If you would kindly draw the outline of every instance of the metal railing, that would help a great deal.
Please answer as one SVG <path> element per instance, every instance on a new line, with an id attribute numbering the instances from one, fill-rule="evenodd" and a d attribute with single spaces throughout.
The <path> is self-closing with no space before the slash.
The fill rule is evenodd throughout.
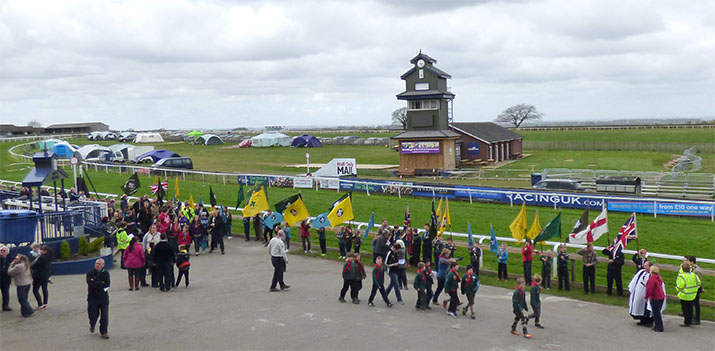
<path id="1" fill-rule="evenodd" d="M 30 136 L 8 137 L 0 137 L 0 142 L 8 142 L 29 141 L 41 140 L 52 139 L 68 139 L 82 137 L 86 136 L 86 133 L 76 133 L 74 134 L 54 134 L 34 135 Z"/>

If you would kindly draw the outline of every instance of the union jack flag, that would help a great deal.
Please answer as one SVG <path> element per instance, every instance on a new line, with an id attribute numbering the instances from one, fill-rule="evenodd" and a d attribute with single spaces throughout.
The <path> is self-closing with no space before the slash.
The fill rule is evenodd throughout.
<path id="1" fill-rule="evenodd" d="M 158 184 L 154 184 L 150 185 L 151 194 L 156 194 L 158 190 L 159 185 Z M 160 183 L 164 191 L 168 191 L 168 181 L 164 181 Z"/>
<path id="2" fill-rule="evenodd" d="M 614 257 L 624 249 L 630 241 L 638 238 L 636 227 L 636 220 L 635 213 L 632 214 L 622 227 L 619 232 L 617 237 L 609 248 L 613 257 Z"/>

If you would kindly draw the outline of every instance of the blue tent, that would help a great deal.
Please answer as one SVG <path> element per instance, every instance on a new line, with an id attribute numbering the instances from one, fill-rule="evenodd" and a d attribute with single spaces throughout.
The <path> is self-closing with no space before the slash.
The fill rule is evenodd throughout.
<path id="1" fill-rule="evenodd" d="M 291 145 L 293 147 L 322 147 L 322 145 L 321 141 L 311 135 L 305 134 L 294 138 Z"/>
<path id="2" fill-rule="evenodd" d="M 150 156 L 155 163 L 161 159 L 166 158 L 175 157 L 179 157 L 181 156 L 177 154 L 168 150 L 162 149 L 158 150 L 154 150 L 149 152 L 147 152 L 141 155 L 137 158 L 137 163 L 141 160 L 146 158 Z"/>
<path id="3" fill-rule="evenodd" d="M 62 143 L 57 143 L 52 147 L 51 152 L 58 156 L 56 157 L 63 158 L 71 158 L 76 150 L 76 149 L 72 147 L 72 146 L 65 142 L 60 142 Z"/>

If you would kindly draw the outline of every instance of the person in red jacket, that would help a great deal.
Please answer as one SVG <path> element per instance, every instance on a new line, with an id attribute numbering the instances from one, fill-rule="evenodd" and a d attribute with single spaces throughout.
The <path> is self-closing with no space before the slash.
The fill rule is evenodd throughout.
<path id="1" fill-rule="evenodd" d="M 139 290 L 140 286 L 140 269 L 145 268 L 146 256 L 142 244 L 138 243 L 138 239 L 130 234 L 130 242 L 126 250 L 124 250 L 123 257 L 128 273 L 129 291 L 135 290 Z"/>
<path id="2" fill-rule="evenodd" d="M 659 267 L 653 264 L 650 268 L 650 276 L 646 284 L 646 288 L 645 297 L 646 301 L 650 300 L 652 315 L 653 313 L 653 319 L 654 325 L 653 330 L 656 332 L 664 332 L 661 311 L 666 297 L 663 282 L 659 274 Z"/>
<path id="3" fill-rule="evenodd" d="M 525 284 L 530 286 L 532 277 L 531 272 L 532 265 L 533 259 L 533 246 L 530 239 L 526 239 L 525 243 L 521 250 L 522 254 L 522 259 L 524 270 Z"/>
<path id="4" fill-rule="evenodd" d="M 189 235 L 189 230 L 188 226 L 183 226 L 181 233 L 178 236 L 178 244 L 180 248 L 183 244 L 187 252 L 190 248 L 190 247 L 192 240 L 190 233 Z"/>
<path id="5" fill-rule="evenodd" d="M 310 224 L 309 224 L 307 219 L 306 219 L 301 222 L 300 229 L 300 234 L 302 242 L 304 253 L 312 253 L 311 249 L 310 234 Z"/>

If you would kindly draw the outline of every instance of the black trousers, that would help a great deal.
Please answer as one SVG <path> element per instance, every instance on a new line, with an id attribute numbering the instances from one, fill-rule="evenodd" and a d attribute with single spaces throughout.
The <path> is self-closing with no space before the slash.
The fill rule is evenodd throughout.
<path id="1" fill-rule="evenodd" d="M 340 298 L 344 298 L 349 288 L 350 290 L 353 285 L 354 281 L 355 280 L 349 279 L 344 279 L 344 282 L 342 287 L 340 291 Z M 352 297 L 352 293 L 351 291 L 351 295 Z"/>
<path id="2" fill-rule="evenodd" d="M 179 272 L 175 285 L 178 287 L 181 281 L 183 275 L 185 278 L 185 286 L 188 286 L 189 284 L 189 270 L 187 269 L 185 270 L 179 270 Z"/>
<path id="3" fill-rule="evenodd" d="M 498 263 L 498 278 L 499 280 L 504 279 L 508 279 L 507 264 L 508 263 Z"/>
<path id="4" fill-rule="evenodd" d="M 527 262 L 523 262 L 524 273 L 525 283 L 526 281 L 526 286 L 530 286 L 531 285 L 532 275 L 532 262 L 530 261 L 525 261 Z"/>
<path id="5" fill-rule="evenodd" d="M 693 299 L 694 314 L 693 321 L 699 323 L 700 321 L 700 292 L 699 290 L 694 301 Z"/>
<path id="6" fill-rule="evenodd" d="M 321 254 L 326 254 L 327 247 L 326 246 L 326 239 L 324 238 L 320 238 L 319 241 L 321 252 Z"/>
<path id="7" fill-rule="evenodd" d="M 448 310 L 450 312 L 456 312 L 457 307 L 460 303 L 456 289 L 455 291 L 449 291 L 448 294 L 450 298 L 450 300 Z"/>
<path id="8" fill-rule="evenodd" d="M 539 323 L 541 311 L 540 307 L 540 303 L 539 305 L 531 305 L 532 309 L 532 314 L 528 315 L 528 317 L 529 319 L 534 318 L 535 324 L 538 325 Z"/>
<path id="9" fill-rule="evenodd" d="M 372 303 L 376 295 L 377 291 L 379 291 L 383 300 L 386 304 L 390 304 L 390 302 L 385 291 L 384 285 L 381 285 L 373 284 L 372 287 L 368 302 Z"/>
<path id="10" fill-rule="evenodd" d="M 660 332 L 664 331 L 663 325 L 661 311 L 664 300 L 663 299 L 659 300 L 652 300 L 651 298 L 650 303 L 651 301 L 651 306 L 653 310 L 653 314 L 654 330 Z"/>
<path id="11" fill-rule="evenodd" d="M 687 301 L 681 300 L 681 307 L 684 318 L 684 324 L 688 325 L 692 325 L 693 313 L 693 301 Z"/>
<path id="12" fill-rule="evenodd" d="M 162 262 L 158 264 L 158 281 L 160 288 L 160 290 L 164 291 L 169 291 L 174 283 L 172 275 L 173 275 L 173 268 L 171 262 Z"/>
<path id="13" fill-rule="evenodd" d="M 569 278 L 568 267 L 557 266 L 557 273 L 559 284 L 559 290 L 562 290 L 565 286 L 565 290 L 568 291 L 570 290 L 569 282 Z"/>
<path id="14" fill-rule="evenodd" d="M 0 285 L 0 289 L 2 297 L 2 308 L 5 309 L 9 308 L 10 294 L 9 287 L 10 289 L 10 281 L 8 280 L 7 282 L 3 281 Z"/>
<path id="15" fill-rule="evenodd" d="M 528 318 L 521 312 L 517 313 L 515 316 L 511 329 L 515 331 L 518 322 L 521 321 L 522 326 L 522 330 L 524 334 L 528 334 L 527 333 Z"/>
<path id="16" fill-rule="evenodd" d="M 35 299 L 37 300 L 38 306 L 45 305 L 48 303 L 48 296 L 49 298 L 48 289 L 48 281 L 41 279 L 33 279 L 33 283 L 32 288 Z M 42 288 L 42 299 L 39 292 Z"/>
<path id="17" fill-rule="evenodd" d="M 340 254 L 341 257 L 346 257 L 346 248 L 345 243 L 341 243 L 340 241 L 338 242 Z"/>
<path id="18" fill-rule="evenodd" d="M 443 276 L 442 278 L 438 277 L 438 282 L 437 287 L 434 293 L 433 300 L 434 303 L 438 302 L 439 296 L 439 295 L 442 291 L 444 288 L 445 283 L 445 279 Z"/>
<path id="19" fill-rule="evenodd" d="M 220 247 L 222 253 L 223 251 L 224 253 L 224 243 L 223 236 L 224 235 L 215 233 L 210 237 L 212 237 L 211 244 L 211 250 L 218 248 L 216 247 Z"/>
<path id="20" fill-rule="evenodd" d="M 421 309 L 426 309 L 429 305 L 429 294 L 425 291 L 420 291 L 422 292 L 418 292 L 418 295 L 415 307 Z"/>
<path id="21" fill-rule="evenodd" d="M 109 305 L 108 301 L 88 301 L 88 308 L 87 308 L 90 326 L 95 326 L 98 318 L 99 320 L 99 328 L 100 334 L 108 334 L 108 309 Z"/>
<path id="22" fill-rule="evenodd" d="M 479 276 L 479 272 L 480 266 L 478 258 L 477 260 L 472 261 L 470 262 L 472 267 L 473 267 L 474 273 L 478 276 Z"/>
<path id="23" fill-rule="evenodd" d="M 589 291 L 589 283 L 590 285 L 590 291 L 591 293 L 595 293 L 595 274 L 596 268 L 595 266 L 591 266 L 589 267 L 584 265 L 583 268 L 583 284 L 584 292 L 588 293 Z"/>
<path id="24" fill-rule="evenodd" d="M 542 288 L 545 289 L 550 289 L 551 283 L 551 270 L 546 270 L 545 267 L 542 267 L 541 276 L 542 274 Z"/>
<path id="25" fill-rule="evenodd" d="M 301 236 L 302 246 L 304 251 L 309 251 L 311 250 L 311 246 L 310 237 Z"/>
<path id="26" fill-rule="evenodd" d="M 279 284 L 281 288 L 285 286 L 285 284 L 283 281 L 283 277 L 285 269 L 285 262 L 283 257 L 279 257 L 271 256 L 271 262 L 274 268 L 274 272 L 271 285 L 271 289 L 276 288 L 276 285 Z"/>
<path id="27" fill-rule="evenodd" d="M 608 267 L 607 274 L 607 295 L 612 295 L 613 282 L 615 281 L 616 288 L 618 296 L 623 296 L 623 286 L 622 281 L 621 266 L 616 267 Z"/>
<path id="28" fill-rule="evenodd" d="M 246 239 L 246 241 L 249 241 L 250 239 L 250 223 L 248 222 L 244 222 L 243 224 L 244 228 L 244 232 Z"/>

